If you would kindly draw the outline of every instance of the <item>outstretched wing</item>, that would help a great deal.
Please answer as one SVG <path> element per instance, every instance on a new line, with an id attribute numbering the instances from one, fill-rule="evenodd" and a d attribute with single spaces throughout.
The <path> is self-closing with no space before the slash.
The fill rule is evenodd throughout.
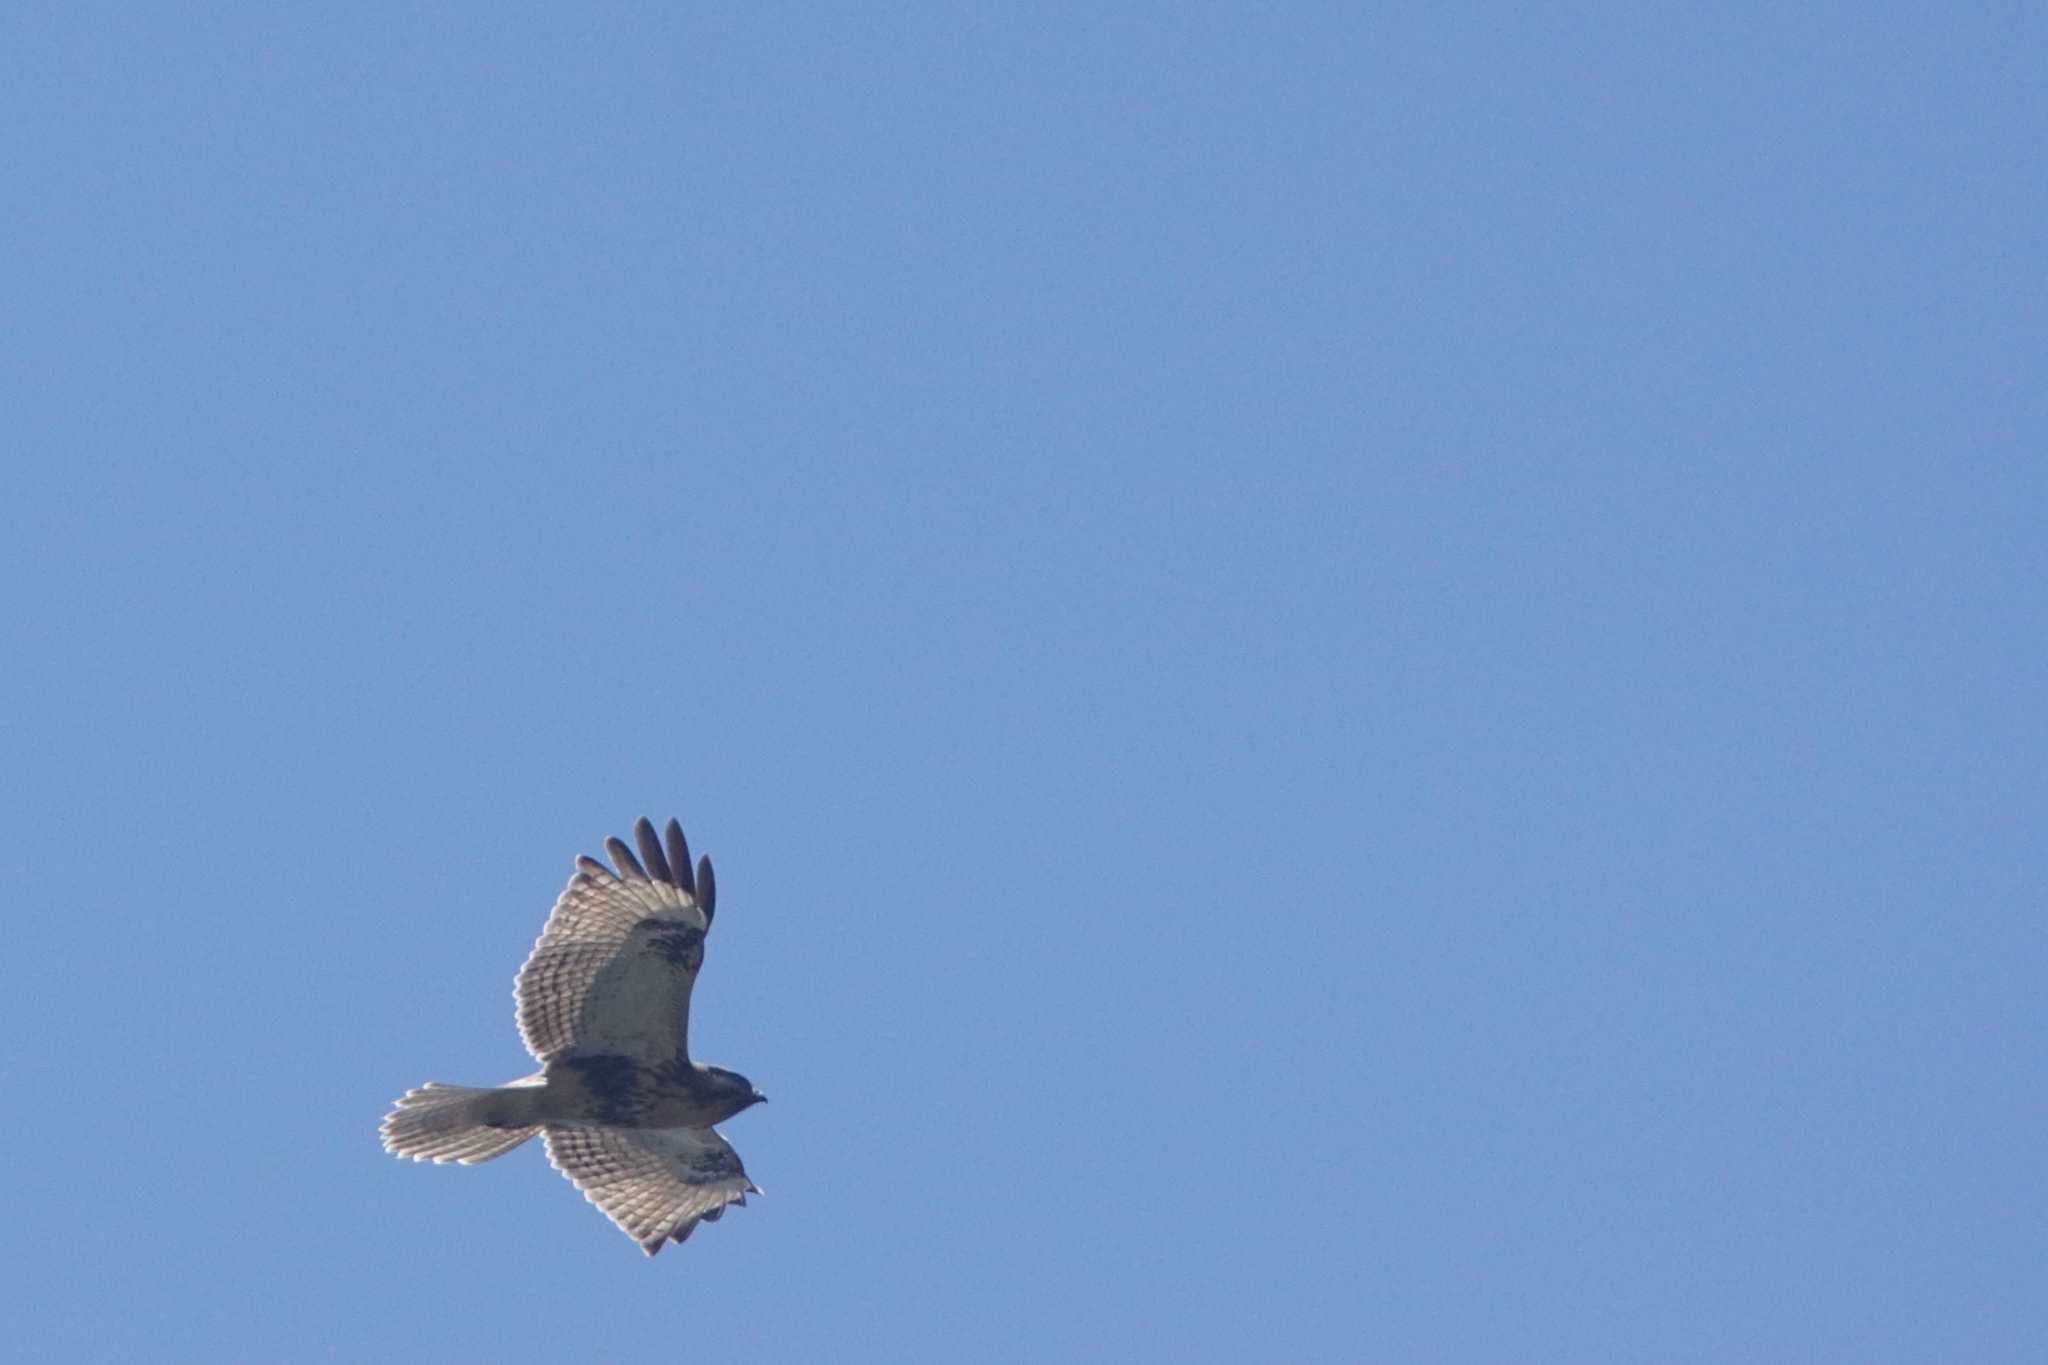
<path id="1" fill-rule="evenodd" d="M 681 1244 L 699 1222 L 717 1222 L 728 1204 L 745 1205 L 745 1195 L 761 1191 L 748 1180 L 736 1151 L 711 1128 L 640 1129 L 548 1127 L 543 1133 L 551 1163 L 651 1257 L 670 1239 Z"/>
<path id="2" fill-rule="evenodd" d="M 645 817 L 633 827 L 641 859 L 618 838 L 606 841 L 616 871 L 592 859 L 579 857 L 575 874 L 558 899 L 542 933 L 514 984 L 519 1030 L 529 1051 L 543 1063 L 563 1054 L 615 1053 L 653 1064 L 687 1058 L 687 1016 L 693 984 L 702 961 L 704 939 L 715 911 L 715 886 L 708 857 L 692 872 L 687 844 L 677 821 L 668 822 L 665 847 Z"/>

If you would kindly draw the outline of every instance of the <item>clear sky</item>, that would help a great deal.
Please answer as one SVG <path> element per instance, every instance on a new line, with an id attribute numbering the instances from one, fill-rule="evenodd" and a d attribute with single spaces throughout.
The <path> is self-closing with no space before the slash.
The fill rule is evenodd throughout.
<path id="1" fill-rule="evenodd" d="M 188 1361 L 2002 1361 L 2039 1358 L 2048 1334 L 2048 948 L 2045 39 L 2039 6 L 782 6 L 14 5 L 0 59 L 7 150 L 0 498 L 0 848 L 15 880 L 0 980 L 8 1124 L 4 1251 L 11 1339 L 29 1358 Z M 508 988 L 573 860 L 642 815 L 681 815 L 722 889 L 691 1041 L 774 1097 L 725 1127 L 768 1195 L 649 1263 L 530 1148 L 476 1170 L 392 1161 L 375 1125 L 407 1086 L 523 1074 Z"/>

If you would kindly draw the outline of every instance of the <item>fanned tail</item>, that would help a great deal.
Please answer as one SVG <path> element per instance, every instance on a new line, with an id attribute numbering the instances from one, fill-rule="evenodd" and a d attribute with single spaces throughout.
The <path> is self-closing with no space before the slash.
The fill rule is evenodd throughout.
<path id="1" fill-rule="evenodd" d="M 416 1160 L 476 1164 L 501 1156 L 540 1132 L 537 1113 L 541 1088 L 530 1081 L 497 1088 L 472 1088 L 431 1082 L 402 1096 L 380 1124 L 384 1148 L 395 1155 Z"/>

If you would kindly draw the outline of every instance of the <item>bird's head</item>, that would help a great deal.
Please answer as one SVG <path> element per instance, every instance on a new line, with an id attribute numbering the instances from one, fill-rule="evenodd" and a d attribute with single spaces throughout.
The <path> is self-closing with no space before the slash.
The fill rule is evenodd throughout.
<path id="1" fill-rule="evenodd" d="M 705 1071 L 713 1080 L 722 1093 L 735 1102 L 735 1112 L 768 1099 L 747 1078 L 736 1072 L 717 1067 L 705 1067 Z"/>

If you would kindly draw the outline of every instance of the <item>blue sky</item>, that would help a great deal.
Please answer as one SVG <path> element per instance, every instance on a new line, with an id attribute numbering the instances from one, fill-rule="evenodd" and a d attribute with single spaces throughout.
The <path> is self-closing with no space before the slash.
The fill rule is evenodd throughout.
<path id="1" fill-rule="evenodd" d="M 2033 7 L 1105 7 L 16 6 L 0 69 L 8 138 L 0 552 L 0 839 L 17 888 L 0 983 L 12 1125 L 5 1247 L 15 1338 L 38 1359 L 1001 1361 L 2023 1360 L 2048 1337 L 2044 569 L 2043 17 Z M 726 1126 L 768 1196 L 649 1263 L 529 1149 L 477 1170 L 393 1162 L 374 1133 L 389 1099 L 426 1078 L 487 1084 L 523 1074 L 508 987 L 573 859 L 641 815 L 681 815 L 722 889 L 691 1041 L 775 1097 Z"/>

